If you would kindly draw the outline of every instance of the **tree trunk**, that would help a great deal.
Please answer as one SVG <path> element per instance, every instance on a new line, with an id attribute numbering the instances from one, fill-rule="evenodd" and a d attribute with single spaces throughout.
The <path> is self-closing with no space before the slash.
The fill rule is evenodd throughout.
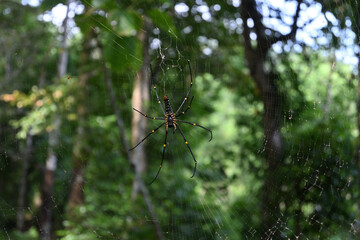
<path id="1" fill-rule="evenodd" d="M 145 109 L 145 103 L 149 101 L 150 77 L 149 71 L 150 67 L 149 41 L 151 30 L 151 24 L 150 20 L 145 17 L 143 23 L 143 31 L 139 31 L 137 36 L 143 47 L 143 63 L 140 69 L 137 73 L 135 79 L 134 87 L 132 97 L 132 106 L 142 112 L 146 112 Z M 132 125 L 132 144 L 133 146 L 145 137 L 147 124 L 147 119 L 142 116 L 133 110 Z M 133 150 L 133 160 L 138 173 L 142 174 L 145 173 L 146 168 L 146 164 L 145 145 L 141 144 Z M 139 179 L 135 178 L 133 184 L 132 198 L 135 199 L 137 194 L 139 191 L 139 184 L 137 180 Z"/>
<path id="2" fill-rule="evenodd" d="M 41 190 L 41 195 L 42 203 L 40 208 L 39 225 L 39 229 L 42 240 L 50 240 L 52 231 L 52 211 L 53 193 L 55 178 L 55 173 L 57 166 L 57 158 L 55 150 L 59 143 L 59 138 L 61 122 L 61 117 L 59 114 L 55 114 L 54 118 L 53 127 L 52 131 L 49 133 L 48 156 L 46 160 L 44 177 L 44 181 Z M 67 7 L 66 16 L 63 22 L 63 33 L 62 37 L 60 53 L 58 66 L 57 83 L 60 82 L 60 79 L 65 76 L 67 69 L 68 56 L 67 47 L 67 40 L 68 36 L 67 25 L 68 19 L 69 7 L 71 0 L 67 0 Z"/>
<path id="3" fill-rule="evenodd" d="M 279 237 L 278 233 L 274 231 L 279 216 L 279 202 L 277 198 L 277 192 L 280 188 L 277 173 L 280 165 L 283 161 L 283 143 L 281 135 L 281 126 L 280 122 L 282 109 L 281 108 L 283 100 L 279 92 L 276 82 L 275 76 L 266 72 L 264 65 L 268 52 L 272 45 L 277 42 L 295 38 L 297 27 L 297 21 L 299 14 L 301 0 L 298 0 L 298 5 L 291 31 L 288 35 L 282 35 L 279 33 L 273 35 L 278 37 L 271 37 L 265 34 L 266 27 L 262 24 L 262 17 L 257 8 L 255 0 L 243 0 L 240 7 L 240 11 L 243 22 L 243 34 L 245 46 L 245 55 L 250 72 L 259 90 L 264 107 L 263 121 L 264 127 L 264 143 L 266 167 L 261 203 L 261 216 L 260 236 L 270 239 Z M 250 34 L 252 31 L 257 34 L 256 45 L 251 42 Z M 250 18 L 254 21 L 254 26 L 251 30 L 247 24 Z"/>
<path id="4" fill-rule="evenodd" d="M 61 120 L 59 116 L 56 116 L 55 120 L 53 124 L 54 128 L 49 134 L 48 156 L 46 160 L 45 173 L 44 180 L 41 191 L 41 197 L 42 203 L 40 209 L 40 215 L 39 219 L 41 239 L 45 240 L 50 240 L 51 238 L 52 209 L 53 193 L 55 178 L 54 180 L 55 172 L 57 165 L 57 157 L 55 152 L 55 148 L 59 142 L 59 137 L 58 135 L 60 130 Z"/>
<path id="5" fill-rule="evenodd" d="M 83 44 L 82 51 L 80 59 L 80 72 L 78 86 L 78 90 L 77 101 L 78 99 L 77 114 L 78 124 L 76 133 L 77 133 L 73 149 L 73 154 L 72 158 L 73 164 L 73 176 L 71 190 L 68 202 L 68 213 L 71 217 L 71 210 L 75 207 L 84 203 L 84 193 L 85 173 L 85 169 L 87 164 L 87 160 L 89 156 L 89 150 L 87 144 L 87 135 L 88 103 L 87 101 L 88 97 L 87 84 L 91 74 L 89 67 L 89 62 L 91 51 L 91 42 L 94 36 L 92 28 L 91 30 L 85 37 Z"/>
<path id="6" fill-rule="evenodd" d="M 32 143 L 33 137 L 31 134 L 31 127 L 30 127 L 27 133 L 25 149 L 24 154 L 22 161 L 22 170 L 20 183 L 19 190 L 18 203 L 17 218 L 16 225 L 18 230 L 20 231 L 24 231 L 25 229 L 25 221 L 24 214 L 25 208 L 27 204 L 26 200 L 27 190 L 27 179 L 29 166 L 30 158 L 32 147 Z"/>

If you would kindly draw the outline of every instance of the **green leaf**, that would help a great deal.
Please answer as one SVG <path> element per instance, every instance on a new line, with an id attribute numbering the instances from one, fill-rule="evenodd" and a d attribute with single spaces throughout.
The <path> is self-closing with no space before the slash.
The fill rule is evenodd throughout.
<path id="1" fill-rule="evenodd" d="M 137 69 L 141 66 L 142 62 L 141 49 L 141 45 L 137 38 L 132 36 L 133 37 L 121 37 L 111 34 L 109 38 L 105 42 L 108 44 L 104 44 L 105 50 L 104 48 L 104 53 L 105 57 L 110 64 L 112 69 L 113 70 L 121 74 L 126 68 Z"/>
<path id="2" fill-rule="evenodd" d="M 65 0 L 45 0 L 41 2 L 40 9 L 44 10 L 42 11 L 50 10 L 54 7 L 58 5 L 59 4 L 64 4 L 65 6 L 66 2 Z"/>
<path id="3" fill-rule="evenodd" d="M 85 14 L 80 14 L 82 15 L 76 15 L 74 18 L 77 25 L 81 30 L 81 32 L 85 33 L 89 32 L 90 28 L 92 28 L 96 26 L 106 31 L 112 32 L 112 28 L 107 19 L 103 16 L 97 15 L 93 15 L 89 16 Z"/>
<path id="4" fill-rule="evenodd" d="M 169 15 L 164 12 L 159 11 L 161 10 L 155 9 L 153 9 L 148 12 L 149 16 L 152 20 L 154 24 L 162 30 L 173 36 L 178 36 L 179 34 L 174 24 L 173 20 Z"/>
<path id="5" fill-rule="evenodd" d="M 114 0 L 93 0 L 91 3 L 91 5 L 89 5 L 89 1 L 88 0 L 83 2 L 84 5 L 88 5 L 92 7 L 93 8 L 101 9 L 107 11 L 109 11 L 113 9 L 116 9 L 118 6 L 115 2 Z"/>
<path id="6" fill-rule="evenodd" d="M 110 14 L 109 19 L 110 22 L 115 21 L 116 23 L 116 30 L 120 35 L 125 36 L 133 36 L 135 32 L 141 29 L 142 21 L 140 15 L 135 12 L 131 11 L 126 11 L 118 9 L 116 9 Z"/>

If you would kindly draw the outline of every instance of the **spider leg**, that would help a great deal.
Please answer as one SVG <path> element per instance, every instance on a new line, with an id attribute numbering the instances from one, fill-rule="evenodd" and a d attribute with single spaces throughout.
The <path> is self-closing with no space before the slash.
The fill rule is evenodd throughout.
<path id="1" fill-rule="evenodd" d="M 145 114 L 134 108 L 132 109 L 139 113 L 145 117 L 150 118 L 148 119 L 159 120 L 165 120 L 165 118 L 152 117 L 147 115 L 148 114 Z"/>
<path id="2" fill-rule="evenodd" d="M 179 122 L 181 122 L 189 124 L 193 126 L 196 126 L 204 129 L 210 132 L 211 136 L 210 135 L 209 143 L 212 139 L 212 130 L 211 130 L 196 123 L 194 123 L 178 119 L 176 120 Z"/>
<path id="3" fill-rule="evenodd" d="M 154 82 L 154 86 L 153 86 L 156 96 L 158 102 L 164 115 L 166 115 L 163 107 L 160 100 L 158 95 L 157 90 L 155 83 L 155 80 Z M 150 66 L 150 72 L 152 80 L 154 80 L 153 77 L 154 79 L 153 74 L 154 76 L 153 71 L 151 65 Z"/>
<path id="4" fill-rule="evenodd" d="M 189 94 L 190 94 L 193 83 L 192 78 L 192 73 L 190 63 L 190 61 L 188 61 L 188 65 L 190 72 L 190 79 L 191 79 L 190 83 L 190 87 L 187 93 L 187 94 L 184 99 L 182 103 L 178 109 L 175 113 L 176 116 L 177 114 L 180 110 L 184 104 L 188 99 Z"/>
<path id="5" fill-rule="evenodd" d="M 160 166 L 158 171 L 154 179 L 151 181 L 149 185 L 151 185 L 157 178 L 162 168 L 162 166 L 164 159 L 166 147 L 167 137 L 168 131 L 166 130 L 164 143 L 163 147 L 162 158 Z"/>
<path id="6" fill-rule="evenodd" d="M 151 135 L 154 133 L 161 127 L 165 124 L 165 122 L 163 123 L 159 126 L 153 130 L 145 137 L 133 147 L 130 149 L 128 150 L 130 151 L 134 149 L 139 145 Z"/>
<path id="7" fill-rule="evenodd" d="M 180 133 L 182 136 L 193 158 L 195 164 L 193 173 L 194 174 L 190 177 L 193 178 L 196 172 L 197 162 L 193 154 L 188 142 L 185 137 L 179 125 L 177 125 L 178 130 L 179 128 Z"/>
<path id="8" fill-rule="evenodd" d="M 191 108 L 191 104 L 193 100 L 194 96 L 193 95 L 188 106 L 185 111 L 183 111 L 176 115 L 176 117 L 183 115 Z"/>

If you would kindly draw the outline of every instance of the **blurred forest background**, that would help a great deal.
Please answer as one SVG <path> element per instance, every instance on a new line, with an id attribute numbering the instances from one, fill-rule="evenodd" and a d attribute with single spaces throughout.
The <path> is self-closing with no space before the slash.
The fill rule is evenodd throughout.
<path id="1" fill-rule="evenodd" d="M 360 239 L 360 157 L 359 153 L 360 101 L 360 2 L 356 0 L 230 0 L 224 1 L 202 0 L 191 1 L 49 0 L 40 1 L 1 0 L 0 8 L 0 239 L 284 239 Z M 193 84 L 190 97 L 195 96 L 191 107 L 181 119 L 200 124 L 213 130 L 213 140 L 209 142 L 209 133 L 199 127 L 181 124 L 183 131 L 198 162 L 197 174 L 191 179 L 194 162 L 179 132 L 169 131 L 163 168 L 157 180 L 149 185 L 159 169 L 166 130 L 160 129 L 132 151 L 127 151 L 162 122 L 148 119 L 133 111 L 133 107 L 151 116 L 163 117 L 152 86 L 156 83 L 160 98 L 167 94 L 174 109 L 179 107 L 190 86 L 189 62 L 192 70 Z"/>

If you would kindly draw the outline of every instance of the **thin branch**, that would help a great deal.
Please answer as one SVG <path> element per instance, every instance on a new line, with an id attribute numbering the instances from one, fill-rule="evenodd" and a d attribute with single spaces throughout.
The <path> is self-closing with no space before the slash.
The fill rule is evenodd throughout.
<path id="1" fill-rule="evenodd" d="M 279 41 L 294 40 L 296 35 L 296 33 L 298 29 L 297 23 L 298 21 L 300 10 L 300 6 L 302 2 L 302 0 L 297 0 L 298 3 L 295 15 L 294 14 L 293 22 L 290 33 L 289 33 L 285 35 L 281 35 L 278 37 L 271 38 L 269 43 L 268 43 L 270 46 L 275 43 Z"/>
<path id="2" fill-rule="evenodd" d="M 298 3 L 296 11 L 293 19 L 293 23 L 291 27 L 291 31 L 286 35 L 280 34 L 280 36 L 276 37 L 269 38 L 265 33 L 266 28 L 262 22 L 262 15 L 258 11 L 256 7 L 256 2 L 253 0 L 243 0 L 242 4 L 245 5 L 241 8 L 244 10 L 246 9 L 246 12 L 242 10 L 241 14 L 243 19 L 244 32 L 245 48 L 251 48 L 250 32 L 251 32 L 247 25 L 247 21 L 250 17 L 254 22 L 254 27 L 257 38 L 259 48 L 257 49 L 262 51 L 260 52 L 265 52 L 275 43 L 281 41 L 285 41 L 291 39 L 295 39 L 296 33 L 298 29 L 297 23 L 298 21 L 300 10 L 300 6 L 303 0 L 297 0 Z"/>
<path id="3" fill-rule="evenodd" d="M 331 102 L 331 95 L 332 83 L 334 70 L 336 63 L 336 59 L 334 55 L 333 59 L 328 80 L 326 95 L 325 99 L 324 112 L 324 116 L 326 120 L 328 119 Z"/>
<path id="4" fill-rule="evenodd" d="M 165 239 L 162 231 L 152 203 L 150 195 L 148 190 L 141 177 L 140 173 L 136 167 L 132 156 L 132 152 L 128 151 L 130 144 L 126 137 L 125 132 L 125 127 L 123 119 L 119 110 L 120 109 L 117 103 L 115 94 L 111 79 L 110 72 L 106 65 L 105 60 L 103 60 L 103 68 L 105 76 L 104 78 L 107 88 L 110 99 L 116 118 L 117 125 L 121 136 L 122 145 L 126 154 L 131 167 L 135 174 L 135 178 L 136 178 L 139 185 L 139 189 L 143 196 L 150 215 L 151 215 L 152 222 L 156 232 L 157 238 L 161 240 Z M 98 43 L 102 56 L 103 54 L 103 49 L 100 42 Z"/>

